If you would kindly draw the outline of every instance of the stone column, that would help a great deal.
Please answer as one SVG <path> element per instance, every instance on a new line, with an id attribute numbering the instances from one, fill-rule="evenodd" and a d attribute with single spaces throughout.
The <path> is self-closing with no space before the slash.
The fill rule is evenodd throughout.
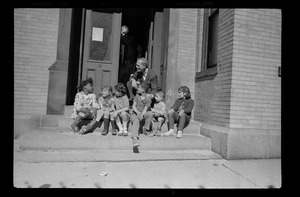
<path id="1" fill-rule="evenodd" d="M 58 37 L 57 56 L 56 60 L 53 64 L 49 69 L 49 82 L 48 91 L 47 110 L 47 114 L 64 114 L 64 109 L 66 97 L 67 83 L 68 70 L 69 58 L 70 37 L 71 29 L 72 9 L 68 8 L 69 9 L 60 9 Z"/>

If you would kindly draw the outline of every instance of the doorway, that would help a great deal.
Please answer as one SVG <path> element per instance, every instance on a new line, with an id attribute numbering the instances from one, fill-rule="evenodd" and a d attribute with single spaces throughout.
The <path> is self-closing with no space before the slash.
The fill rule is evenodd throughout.
<path id="1" fill-rule="evenodd" d="M 130 8 L 126 9 L 122 9 L 122 26 L 126 26 L 129 30 L 127 34 L 121 36 L 120 50 L 119 67 L 118 78 L 118 82 L 126 84 L 129 78 L 130 74 L 134 73 L 135 69 L 135 64 L 138 57 L 146 57 L 147 53 L 149 33 L 149 30 L 151 18 L 151 9 L 147 9 L 141 8 L 142 9 L 134 8 Z"/>
<path id="2" fill-rule="evenodd" d="M 68 73 L 68 79 L 66 101 L 66 105 L 73 105 L 75 96 L 77 92 L 77 87 L 80 81 L 88 77 L 92 77 L 94 81 L 94 93 L 99 94 L 101 85 L 108 85 L 113 86 L 118 82 L 126 84 L 130 76 L 135 70 L 135 65 L 137 57 L 154 58 L 153 55 L 149 56 L 153 47 L 152 43 L 154 30 L 153 31 L 155 16 L 155 12 L 163 12 L 163 9 L 145 8 L 125 8 L 121 9 L 73 9 L 72 20 L 72 29 L 70 37 L 70 57 Z M 126 41 L 121 35 L 121 26 L 126 25 L 129 30 Z M 124 51 L 122 51 L 122 43 L 128 44 L 128 39 L 130 43 L 130 47 L 126 46 Z M 103 25 L 109 28 L 109 33 L 105 32 Z M 93 36 L 95 32 L 103 35 L 99 36 Z M 108 53 L 102 53 L 103 47 Z M 138 48 L 142 50 L 139 53 L 137 49 Z M 93 50 L 101 54 L 93 53 Z M 148 66 L 152 69 L 152 64 Z M 157 72 L 158 77 L 161 74 Z M 101 46 L 105 41 L 107 42 Z"/>

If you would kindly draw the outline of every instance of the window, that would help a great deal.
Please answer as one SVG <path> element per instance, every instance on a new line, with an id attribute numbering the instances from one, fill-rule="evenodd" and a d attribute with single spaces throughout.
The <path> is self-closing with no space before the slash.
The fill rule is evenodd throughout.
<path id="1" fill-rule="evenodd" d="M 203 71 L 207 69 L 215 67 L 217 64 L 217 60 L 218 40 L 218 28 L 219 10 L 217 9 L 205 9 L 204 14 L 204 22 L 203 27 L 204 25 L 203 36 L 202 57 L 202 67 L 201 71 Z"/>
<path id="2" fill-rule="evenodd" d="M 206 68 L 208 69 L 217 66 L 217 61 L 218 43 L 218 27 L 219 13 L 218 9 L 210 9 L 211 13 L 208 18 L 208 36 L 207 55 L 207 63 Z"/>
<path id="3" fill-rule="evenodd" d="M 203 31 L 202 48 L 201 68 L 200 72 L 196 72 L 196 81 L 203 80 L 215 75 L 218 73 L 217 66 L 218 41 L 218 36 L 219 14 L 219 9 L 204 9 Z"/>

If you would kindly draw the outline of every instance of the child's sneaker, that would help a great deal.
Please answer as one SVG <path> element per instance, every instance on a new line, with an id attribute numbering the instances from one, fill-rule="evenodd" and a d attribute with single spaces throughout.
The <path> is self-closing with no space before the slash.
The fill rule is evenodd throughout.
<path id="1" fill-rule="evenodd" d="M 105 130 L 104 128 L 101 134 L 103 135 L 107 135 L 108 133 L 108 129 L 105 128 Z"/>
<path id="2" fill-rule="evenodd" d="M 170 130 L 166 132 L 162 135 L 165 136 L 169 136 L 174 135 L 174 131 Z"/>
<path id="3" fill-rule="evenodd" d="M 112 135 L 116 135 L 117 133 L 116 129 L 112 128 Z"/>
<path id="4" fill-rule="evenodd" d="M 152 131 L 151 133 L 147 135 L 150 137 L 156 136 L 155 135 Z"/>
<path id="5" fill-rule="evenodd" d="M 118 136 L 122 136 L 123 134 L 123 130 L 120 129 L 118 133 Z"/>
<path id="6" fill-rule="evenodd" d="M 182 136 L 182 131 L 178 131 L 176 138 L 181 138 Z"/>
<path id="7" fill-rule="evenodd" d="M 81 134 L 81 135 L 85 134 L 87 130 L 86 131 L 86 126 L 84 126 L 86 125 L 82 126 L 81 130 L 80 128 L 79 134 Z"/>
<path id="8" fill-rule="evenodd" d="M 124 129 L 123 136 L 128 136 L 128 132 L 129 131 L 125 130 Z"/>
<path id="9" fill-rule="evenodd" d="M 71 125 L 71 128 L 74 133 L 78 133 L 79 129 L 77 126 L 73 125 Z"/>
<path id="10" fill-rule="evenodd" d="M 160 137 L 161 135 L 161 131 L 159 130 L 156 132 L 156 136 Z"/>
<path id="11" fill-rule="evenodd" d="M 133 147 L 138 147 L 139 145 L 138 141 L 138 137 L 134 137 L 136 138 L 133 138 Z"/>
<path id="12" fill-rule="evenodd" d="M 148 136 L 150 134 L 150 130 L 149 132 L 144 126 L 142 129 L 144 135 Z"/>

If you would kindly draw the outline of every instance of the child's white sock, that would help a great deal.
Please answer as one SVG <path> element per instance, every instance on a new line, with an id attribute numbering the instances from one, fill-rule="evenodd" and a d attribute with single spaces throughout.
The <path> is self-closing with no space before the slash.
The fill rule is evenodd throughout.
<path id="1" fill-rule="evenodd" d="M 119 127 L 119 131 L 123 131 L 123 128 L 121 122 L 118 122 L 117 125 Z"/>
<path id="2" fill-rule="evenodd" d="M 124 121 L 123 124 L 124 132 L 127 132 L 127 121 Z"/>
<path id="3" fill-rule="evenodd" d="M 174 132 L 174 129 L 169 129 L 169 132 Z"/>

